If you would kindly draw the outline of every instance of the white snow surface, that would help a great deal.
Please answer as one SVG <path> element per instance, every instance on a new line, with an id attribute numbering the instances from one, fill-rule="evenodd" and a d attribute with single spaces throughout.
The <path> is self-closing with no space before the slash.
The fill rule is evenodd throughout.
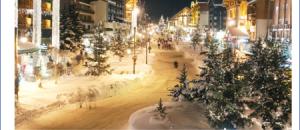
<path id="1" fill-rule="evenodd" d="M 96 96 L 94 100 L 102 99 L 110 97 L 117 95 L 120 91 L 129 89 L 127 83 L 134 80 L 143 78 L 147 75 L 152 73 L 152 69 L 150 65 L 145 64 L 142 59 L 142 53 L 137 57 L 141 57 L 136 66 L 136 74 L 132 74 L 132 61 L 130 56 L 125 56 L 121 62 L 119 60 L 117 57 L 109 59 L 109 62 L 113 70 L 111 75 L 105 75 L 97 77 L 91 76 L 84 76 L 87 68 L 82 66 L 78 66 L 74 68 L 75 72 L 70 75 L 64 75 L 58 78 L 57 84 L 55 78 L 50 79 L 42 80 L 42 86 L 40 89 L 39 85 L 40 81 L 32 82 L 21 80 L 20 84 L 19 97 L 19 101 L 18 106 L 16 110 L 16 123 L 21 122 L 25 119 L 30 117 L 52 109 L 55 109 L 67 104 L 79 103 L 81 101 L 86 102 L 90 102 L 88 95 L 92 93 Z"/>
<path id="2" fill-rule="evenodd" d="M 156 110 L 157 104 L 152 106 L 147 107 L 139 110 L 135 112 L 130 116 L 128 128 L 130 130 L 138 130 L 155 129 L 159 130 L 180 129 L 188 130 L 193 129 L 210 129 L 207 119 L 204 114 L 205 110 L 203 106 L 200 105 L 195 103 L 183 102 L 163 102 L 163 105 L 166 106 L 166 111 L 167 115 L 164 119 L 160 118 L 159 114 Z"/>

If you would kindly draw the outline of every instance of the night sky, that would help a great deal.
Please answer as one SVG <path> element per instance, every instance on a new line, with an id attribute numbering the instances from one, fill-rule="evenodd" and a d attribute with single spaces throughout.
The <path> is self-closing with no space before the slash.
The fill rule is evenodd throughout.
<path id="1" fill-rule="evenodd" d="M 192 0 L 145 0 L 146 3 L 145 4 L 146 12 L 150 15 L 151 19 L 157 22 L 162 14 L 163 15 L 165 19 L 167 17 L 171 18 L 174 15 L 179 11 L 185 7 L 187 6 L 189 7 L 191 3 Z M 209 0 L 197 0 L 200 2 L 206 2 Z"/>
<path id="2" fill-rule="evenodd" d="M 174 15 L 179 11 L 188 5 L 189 7 L 192 0 L 144 0 L 146 1 L 145 5 L 146 11 L 150 15 L 151 19 L 157 22 L 162 14 L 165 18 L 167 17 L 171 18 Z"/>

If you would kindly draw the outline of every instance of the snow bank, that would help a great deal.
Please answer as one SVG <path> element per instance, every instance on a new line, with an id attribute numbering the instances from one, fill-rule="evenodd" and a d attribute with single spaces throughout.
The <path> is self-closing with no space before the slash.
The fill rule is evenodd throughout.
<path id="1" fill-rule="evenodd" d="M 204 113 L 205 111 L 204 107 L 201 106 L 197 104 L 185 102 L 163 102 L 164 106 L 166 106 L 166 112 L 167 114 L 165 119 L 160 118 L 159 113 L 155 111 L 157 105 L 152 106 L 141 109 L 137 111 L 131 115 L 129 121 L 129 126 L 128 124 L 130 130 L 152 129 L 157 129 L 161 130 L 166 129 L 186 129 L 184 130 L 191 129 L 206 129 L 210 128 L 208 124 L 207 118 L 206 118 Z"/>
<path id="2" fill-rule="evenodd" d="M 138 58 L 136 66 L 136 74 L 132 74 L 133 72 L 132 55 L 126 55 L 120 62 L 118 57 L 114 57 L 110 58 L 108 62 L 113 70 L 111 75 L 106 75 L 97 77 L 89 76 L 85 76 L 87 69 L 86 67 L 80 65 L 73 68 L 73 73 L 70 75 L 64 75 L 58 78 L 56 85 L 55 78 L 51 78 L 42 80 L 42 87 L 39 86 L 40 81 L 32 82 L 28 82 L 24 80 L 20 81 L 19 101 L 16 113 L 16 123 L 23 121 L 24 116 L 33 115 L 41 112 L 46 110 L 59 108 L 61 106 L 68 104 L 83 102 L 90 102 L 90 96 L 94 96 L 93 100 L 103 99 L 109 97 L 117 95 L 120 91 L 124 89 L 128 89 L 128 83 L 134 80 L 143 78 L 147 75 L 152 73 L 152 69 L 150 65 L 145 64 L 145 56 L 142 50 L 140 53 L 137 53 Z M 151 62 L 154 56 L 153 54 L 148 56 L 148 61 Z M 70 57 L 74 57 L 75 55 L 66 52 L 65 56 Z"/>

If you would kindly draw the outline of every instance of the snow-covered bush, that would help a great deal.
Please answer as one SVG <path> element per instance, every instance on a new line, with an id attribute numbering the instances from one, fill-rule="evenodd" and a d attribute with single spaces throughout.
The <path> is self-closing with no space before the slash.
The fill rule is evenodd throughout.
<path id="1" fill-rule="evenodd" d="M 166 108 L 163 104 L 162 101 L 161 97 L 160 100 L 157 107 L 156 106 L 156 111 L 160 113 L 159 114 L 162 120 L 163 119 L 164 119 L 167 113 L 165 112 Z"/>

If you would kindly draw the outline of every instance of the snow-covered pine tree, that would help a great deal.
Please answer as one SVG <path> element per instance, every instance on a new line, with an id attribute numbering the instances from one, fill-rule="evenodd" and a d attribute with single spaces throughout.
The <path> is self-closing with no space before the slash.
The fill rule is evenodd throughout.
<path id="1" fill-rule="evenodd" d="M 75 36 L 75 34 L 72 30 L 72 19 L 71 21 L 70 17 L 67 17 L 63 26 L 66 26 L 64 27 L 65 29 L 63 33 L 64 33 L 63 36 L 64 34 L 63 44 L 61 45 L 61 49 L 66 50 L 72 50 L 73 47 L 74 49 L 74 40 L 73 40 Z"/>
<path id="2" fill-rule="evenodd" d="M 80 21 L 79 12 L 79 6 L 77 2 L 73 2 L 70 6 L 69 9 L 70 7 L 69 15 L 72 20 L 72 30 L 75 34 L 74 39 L 73 39 L 77 44 L 77 45 L 81 45 L 77 43 L 80 43 L 81 42 L 83 34 L 84 34 L 84 27 L 81 20 Z"/>
<path id="3" fill-rule="evenodd" d="M 172 97 L 174 101 L 180 101 L 184 100 L 188 101 L 192 101 L 192 99 L 190 95 L 190 89 L 188 85 L 189 81 L 188 80 L 188 76 L 187 71 L 185 63 L 181 71 L 180 70 L 180 75 L 181 76 L 177 77 L 179 83 L 178 84 L 174 86 L 175 87 L 169 90 L 170 92 L 169 96 L 171 96 Z"/>
<path id="4" fill-rule="evenodd" d="M 66 27 L 65 23 L 67 18 L 66 14 L 65 13 L 61 13 L 60 18 L 60 42 L 63 42 L 65 39 L 65 35 L 64 34 Z"/>
<path id="5" fill-rule="evenodd" d="M 122 60 L 122 59 L 125 55 L 126 45 L 123 41 L 121 34 L 121 30 L 117 30 L 114 36 L 115 36 L 113 40 L 113 42 L 111 50 L 114 54 L 114 55 L 118 56 L 120 61 Z"/>
<path id="6" fill-rule="evenodd" d="M 192 45 L 195 51 L 196 47 L 200 45 L 200 39 L 201 41 L 200 37 L 200 33 L 198 29 L 194 32 L 194 34 L 192 40 Z"/>
<path id="7" fill-rule="evenodd" d="M 89 66 L 89 69 L 87 73 L 85 74 L 89 75 L 98 76 L 102 74 L 109 73 L 110 73 L 109 67 L 111 66 L 107 63 L 108 56 L 107 55 L 109 48 L 108 42 L 104 41 L 103 35 L 104 31 L 104 27 L 103 24 L 99 24 L 95 26 L 94 38 L 93 45 L 93 57 L 88 58 L 88 60 L 93 64 Z"/>
<path id="8" fill-rule="evenodd" d="M 166 108 L 163 104 L 162 101 L 161 97 L 159 101 L 159 102 L 156 108 L 156 111 L 159 112 L 160 117 L 164 119 L 167 113 L 165 112 Z"/>
<path id="9" fill-rule="evenodd" d="M 250 120 L 245 116 L 243 116 L 244 112 L 243 95 L 243 80 L 239 81 L 238 77 L 239 73 L 239 67 L 237 63 L 233 59 L 233 54 L 230 47 L 224 50 L 224 51 L 218 54 L 217 52 L 218 44 L 214 42 L 207 44 L 208 52 L 207 57 L 204 62 L 206 66 L 201 67 L 202 71 L 199 78 L 194 82 L 197 87 L 204 93 L 198 94 L 199 98 L 197 99 L 205 99 L 202 101 L 206 103 L 207 111 L 207 117 L 211 126 L 218 129 L 227 128 L 231 129 L 243 127 L 250 124 Z"/>
<path id="10" fill-rule="evenodd" d="M 260 40 L 254 44 L 252 48 L 252 55 L 250 57 L 249 61 L 245 63 L 247 67 L 245 70 L 245 78 L 249 79 L 249 87 L 251 88 L 250 95 L 254 101 L 248 104 L 255 111 L 251 116 L 262 119 L 262 128 L 265 129 L 269 127 L 276 129 L 283 129 L 287 123 L 291 121 L 291 69 L 285 65 L 288 65 L 287 60 L 287 56 L 285 55 L 283 50 L 285 49 L 283 45 L 284 43 L 272 41 L 267 41 L 264 43 Z"/>

